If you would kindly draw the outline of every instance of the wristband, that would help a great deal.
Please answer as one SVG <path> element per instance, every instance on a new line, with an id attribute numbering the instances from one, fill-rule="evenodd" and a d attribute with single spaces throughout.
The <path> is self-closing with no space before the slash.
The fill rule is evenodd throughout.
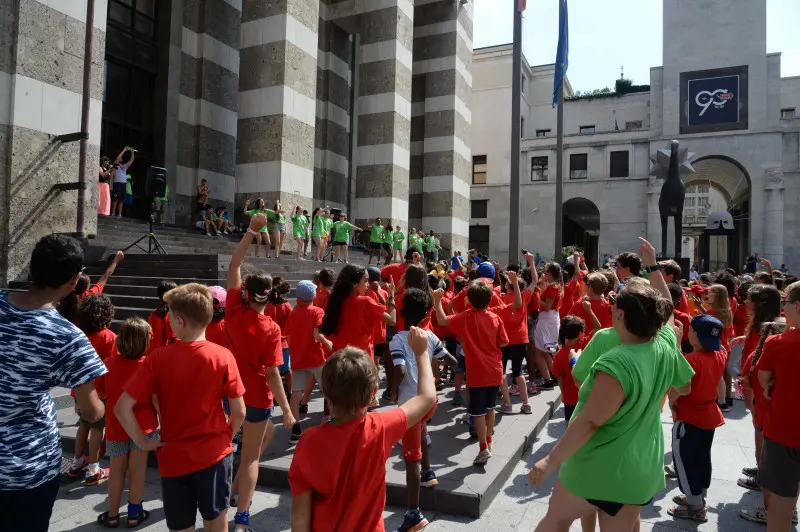
<path id="1" fill-rule="evenodd" d="M 655 266 L 650 266 L 646 267 L 647 272 L 649 273 L 653 273 L 657 271 L 660 271 L 661 267 L 658 265 L 653 265 Z"/>

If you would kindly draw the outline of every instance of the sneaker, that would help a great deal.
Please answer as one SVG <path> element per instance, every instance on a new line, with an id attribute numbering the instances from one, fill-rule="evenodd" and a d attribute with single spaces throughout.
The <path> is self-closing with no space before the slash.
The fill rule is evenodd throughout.
<path id="1" fill-rule="evenodd" d="M 509 394 L 512 396 L 519 396 L 520 394 L 519 390 L 517 385 L 513 384 L 509 386 Z"/>
<path id="2" fill-rule="evenodd" d="M 88 457 L 84 456 L 77 460 L 73 460 L 67 473 L 68 477 L 77 477 L 85 475 L 85 471 L 88 466 Z"/>
<path id="3" fill-rule="evenodd" d="M 290 436 L 290 442 L 294 443 L 298 442 L 302 433 L 301 434 L 297 434 L 293 432 Z"/>
<path id="4" fill-rule="evenodd" d="M 675 518 L 691 520 L 701 522 L 706 522 L 707 520 L 706 509 L 704 505 L 702 508 L 692 508 L 688 506 L 678 505 L 678 506 L 668 509 L 667 513 Z"/>
<path id="5" fill-rule="evenodd" d="M 461 393 L 459 392 L 454 392 L 454 394 L 452 402 L 453 406 L 463 406 L 464 404 L 464 399 Z"/>
<path id="6" fill-rule="evenodd" d="M 438 480 L 434 471 L 433 470 L 421 471 L 421 478 L 420 485 L 423 487 L 432 487 L 438 484 Z"/>
<path id="7" fill-rule="evenodd" d="M 483 449 L 485 450 L 480 451 L 474 460 L 473 463 L 474 466 L 479 466 L 484 465 L 488 462 L 491 457 L 491 452 L 487 449 Z"/>
<path id="8" fill-rule="evenodd" d="M 741 473 L 749 477 L 755 478 L 757 475 L 758 471 L 757 467 L 753 467 L 749 468 L 743 468 Z"/>
<path id="9" fill-rule="evenodd" d="M 766 525 L 767 523 L 767 510 L 763 507 L 754 507 L 750 508 L 744 509 L 739 510 L 739 516 L 744 519 L 753 522 Z"/>
<path id="10" fill-rule="evenodd" d="M 415 532 L 423 529 L 428 525 L 428 521 L 421 513 L 418 509 L 413 510 L 409 510 L 405 513 L 404 520 L 400 527 L 398 528 L 398 532 Z"/>
<path id="11" fill-rule="evenodd" d="M 667 478 L 677 478 L 677 474 L 673 466 L 669 465 L 665 465 L 664 468 L 665 474 Z"/>
<path id="12" fill-rule="evenodd" d="M 537 384 L 537 388 L 544 391 L 548 391 L 553 390 L 555 389 L 555 385 L 554 385 L 552 380 L 543 380 L 541 384 Z"/>
<path id="13" fill-rule="evenodd" d="M 90 486 L 97 485 L 103 483 L 107 481 L 110 475 L 110 468 L 100 468 L 97 473 L 91 474 L 91 475 L 87 473 L 84 483 L 86 486 Z"/>
<path id="14" fill-rule="evenodd" d="M 436 391 L 441 391 L 444 389 L 444 385 L 441 379 L 436 379 L 435 386 Z"/>
<path id="15" fill-rule="evenodd" d="M 755 478 L 746 476 L 737 480 L 737 485 L 746 489 L 754 491 L 761 491 L 761 487 Z"/>
<path id="16" fill-rule="evenodd" d="M 505 403 L 500 406 L 496 408 L 499 413 L 506 414 L 513 414 L 513 408 L 511 404 L 507 404 Z"/>
<path id="17" fill-rule="evenodd" d="M 729 411 L 729 407 L 727 403 L 728 402 L 717 402 L 719 409 L 720 407 L 721 412 L 727 412 Z"/>
<path id="18" fill-rule="evenodd" d="M 521 407 L 520 412 L 523 414 L 532 414 L 532 408 L 530 404 L 522 404 Z"/>
<path id="19" fill-rule="evenodd" d="M 530 381 L 527 386 L 528 390 L 528 394 L 529 396 L 536 395 L 540 392 L 534 382 Z"/>
<path id="20" fill-rule="evenodd" d="M 303 415 L 309 414 L 308 413 L 308 404 L 304 403 L 301 403 L 299 406 L 299 413 Z"/>

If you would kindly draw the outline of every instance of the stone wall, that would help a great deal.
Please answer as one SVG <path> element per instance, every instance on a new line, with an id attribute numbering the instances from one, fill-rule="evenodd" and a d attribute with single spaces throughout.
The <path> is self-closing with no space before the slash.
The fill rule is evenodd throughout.
<path id="1" fill-rule="evenodd" d="M 55 192 L 52 187 L 58 183 L 75 183 L 78 178 L 79 143 L 62 144 L 54 141 L 54 136 L 80 131 L 85 27 L 86 13 L 76 3 L 30 1 L 3 2 L 0 8 L 0 264 L 1 284 L 24 277 L 32 248 L 41 236 L 55 232 L 74 232 L 78 192 Z M 102 106 L 103 56 L 104 58 L 107 1 L 98 0 L 95 7 L 88 153 L 86 167 L 87 183 L 84 230 L 90 234 L 96 233 L 97 203 L 97 182 Z"/>

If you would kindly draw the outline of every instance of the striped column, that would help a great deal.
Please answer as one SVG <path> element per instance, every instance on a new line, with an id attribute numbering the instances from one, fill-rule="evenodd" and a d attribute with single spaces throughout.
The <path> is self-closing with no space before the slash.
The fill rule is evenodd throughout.
<path id="1" fill-rule="evenodd" d="M 237 207 L 247 199 L 264 198 L 269 205 L 279 199 L 289 210 L 298 204 L 310 209 L 313 197 L 315 132 L 317 109 L 317 80 L 319 5 L 316 0 L 269 1 L 244 0 L 242 18 L 241 75 L 239 87 L 240 107 L 238 125 L 237 186 L 236 197 Z"/>
<path id="2" fill-rule="evenodd" d="M 346 210 L 348 187 L 350 176 L 350 130 L 352 66 L 352 36 L 334 23 L 320 18 L 319 29 L 316 100 L 316 127 L 314 161 L 314 177 L 313 196 L 315 205 L 325 205 Z"/>
<path id="3" fill-rule="evenodd" d="M 211 189 L 210 202 L 216 206 L 233 206 L 235 189 L 237 121 L 239 74 L 239 45 L 241 37 L 241 1 L 229 0 L 184 0 L 181 42 L 181 70 L 178 109 L 178 143 L 175 199 L 176 221 L 183 221 L 192 217 L 196 208 L 196 188 L 202 179 L 206 179 Z"/>
<path id="4" fill-rule="evenodd" d="M 411 145 L 409 183 L 409 213 L 408 228 L 422 229 L 423 192 L 424 160 L 425 121 L 425 100 L 426 76 L 422 74 L 412 76 L 412 108 L 411 131 Z"/>
<path id="5" fill-rule="evenodd" d="M 471 171 L 471 116 L 472 2 L 462 5 L 458 2 L 433 2 L 416 6 L 413 75 L 424 76 L 424 127 L 421 225 L 426 232 L 430 230 L 442 234 L 442 245 L 453 250 L 464 250 L 468 247 Z"/>
<path id="6" fill-rule="evenodd" d="M 411 80 L 414 8 L 409 0 L 384 0 L 363 5 L 381 8 L 361 13 L 361 39 L 358 90 L 357 172 L 356 185 L 355 216 L 359 223 L 379 217 L 407 227 L 408 212 L 411 112 Z"/>

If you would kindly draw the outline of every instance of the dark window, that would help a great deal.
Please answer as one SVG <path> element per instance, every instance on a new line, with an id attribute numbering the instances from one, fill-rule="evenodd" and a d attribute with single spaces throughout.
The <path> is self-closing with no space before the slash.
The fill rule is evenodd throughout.
<path id="1" fill-rule="evenodd" d="M 487 180 L 487 156 L 484 155 L 480 156 L 473 156 L 473 184 L 486 184 Z"/>
<path id="2" fill-rule="evenodd" d="M 488 200 L 471 200 L 471 218 L 487 218 L 488 208 Z"/>
<path id="3" fill-rule="evenodd" d="M 583 180 L 588 178 L 588 154 L 570 154 L 570 171 L 569 177 L 573 180 Z"/>
<path id="4" fill-rule="evenodd" d="M 469 249 L 476 249 L 480 252 L 486 255 L 489 255 L 490 233 L 490 226 L 469 226 Z"/>
<path id="5" fill-rule="evenodd" d="M 643 125 L 642 121 L 627 121 L 626 124 L 626 131 L 642 129 Z"/>
<path id="6" fill-rule="evenodd" d="M 612 151 L 610 154 L 610 177 L 629 177 L 629 151 Z"/>
<path id="7" fill-rule="evenodd" d="M 548 181 L 548 156 L 540 156 L 538 157 L 533 157 L 531 160 L 531 181 Z"/>
<path id="8" fill-rule="evenodd" d="M 540 129 L 536 130 L 536 137 L 544 137 L 548 136 L 551 132 L 551 130 L 549 129 Z"/>
<path id="9" fill-rule="evenodd" d="M 795 117 L 795 108 L 784 108 L 786 109 L 781 109 L 781 117 L 782 119 L 786 119 Z"/>
<path id="10" fill-rule="evenodd" d="M 525 118 L 523 117 L 521 117 L 521 121 L 520 128 L 521 133 L 520 134 L 521 138 L 525 138 Z"/>
<path id="11" fill-rule="evenodd" d="M 585 126 L 580 126 L 579 130 L 580 134 L 594 134 L 595 132 L 595 126 L 593 125 L 589 125 Z"/>

